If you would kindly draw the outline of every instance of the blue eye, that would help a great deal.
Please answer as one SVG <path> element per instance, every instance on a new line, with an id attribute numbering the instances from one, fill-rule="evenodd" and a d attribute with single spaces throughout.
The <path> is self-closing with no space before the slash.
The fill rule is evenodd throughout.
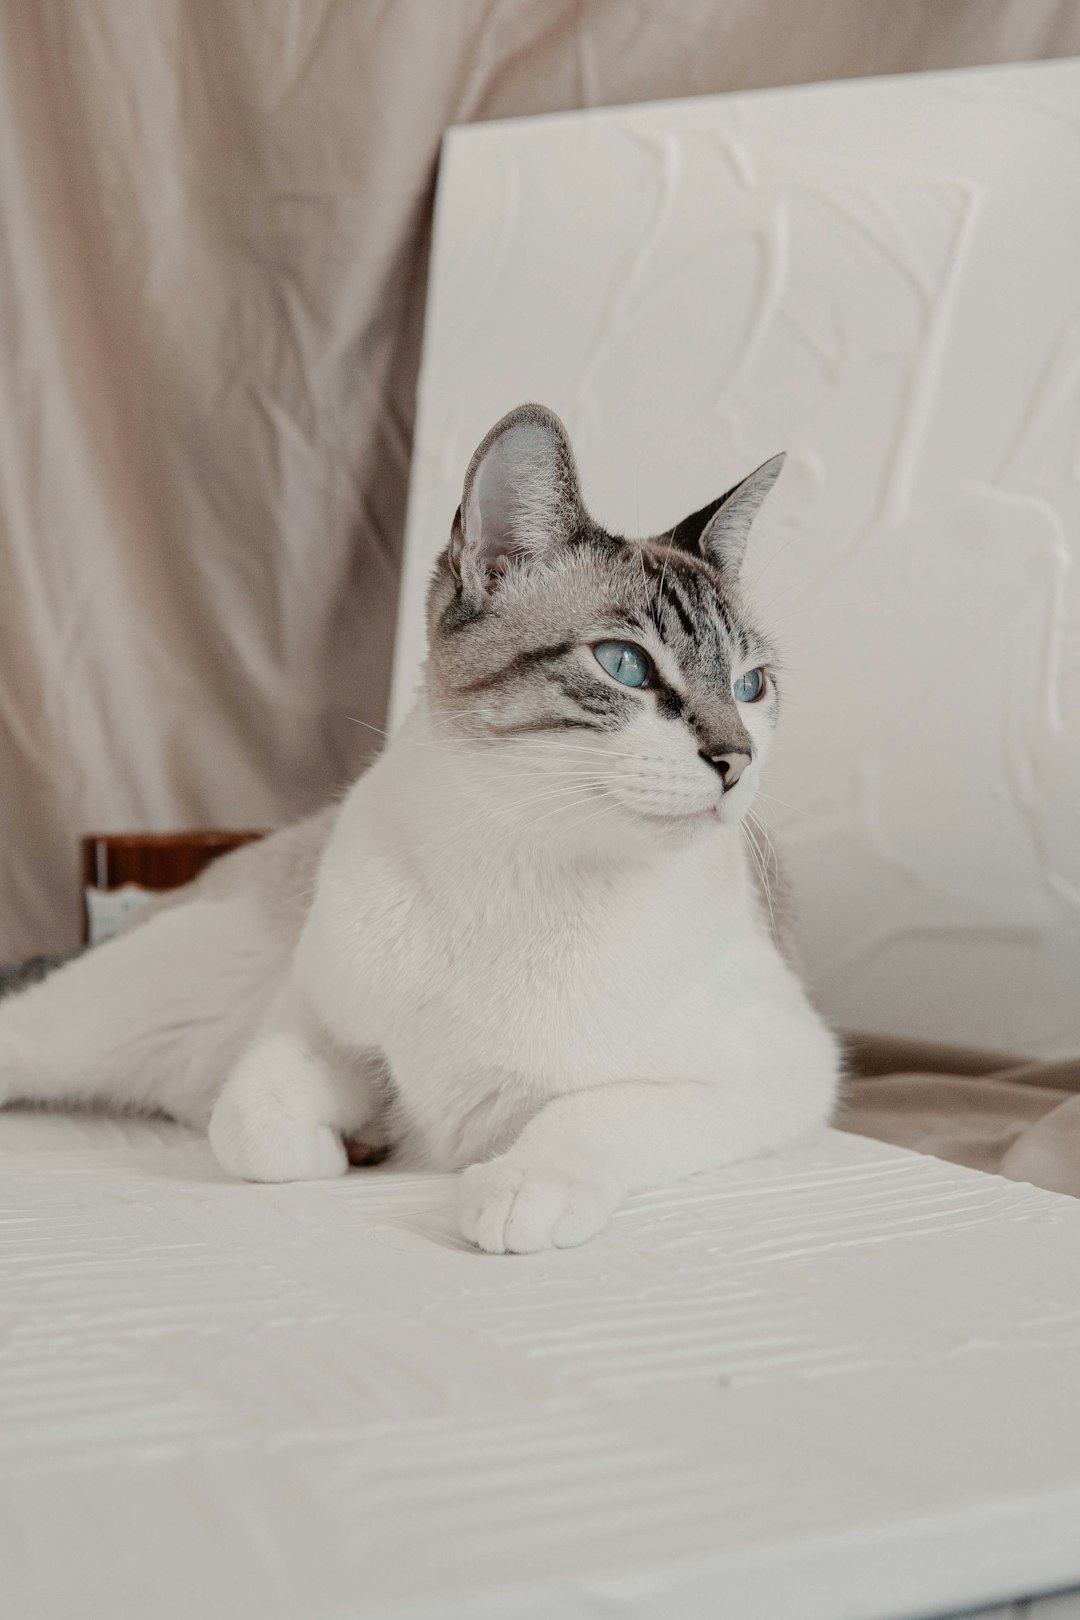
<path id="1" fill-rule="evenodd" d="M 765 688 L 765 677 L 763 668 L 756 668 L 747 672 L 736 679 L 733 686 L 733 690 L 736 700 L 747 703 L 757 701 L 763 696 Z"/>
<path id="2" fill-rule="evenodd" d="M 597 644 L 593 650 L 598 662 L 612 677 L 628 687 L 642 687 L 648 682 L 650 665 L 647 655 L 638 647 L 631 643 L 618 641 L 608 641 Z"/>

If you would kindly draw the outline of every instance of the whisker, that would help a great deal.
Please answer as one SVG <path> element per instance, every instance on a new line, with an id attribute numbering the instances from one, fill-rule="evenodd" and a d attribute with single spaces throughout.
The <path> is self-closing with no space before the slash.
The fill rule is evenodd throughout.
<path id="1" fill-rule="evenodd" d="M 767 826 L 752 808 L 748 808 L 747 815 L 759 831 L 765 842 L 768 861 L 774 873 L 779 870 L 779 863 L 769 830 Z"/>
<path id="2" fill-rule="evenodd" d="M 632 750 L 622 750 L 576 743 L 566 743 L 549 739 L 535 738 L 529 741 L 521 741 L 510 746 L 541 752 L 545 749 L 601 756 L 608 759 L 626 758 L 636 760 L 640 758 L 640 752 Z"/>
<path id="3" fill-rule="evenodd" d="M 373 732 L 388 742 L 402 743 L 415 748 L 430 748 L 460 752 L 467 739 L 450 739 L 439 741 L 418 739 L 403 736 L 400 732 L 392 734 L 385 729 L 351 716 L 344 716 L 346 720 Z"/>
<path id="4" fill-rule="evenodd" d="M 756 792 L 755 797 L 769 803 L 773 803 L 794 811 L 798 808 L 788 801 L 779 798 L 774 795 L 766 793 L 759 788 Z"/>
<path id="5" fill-rule="evenodd" d="M 744 822 L 739 822 L 740 827 L 745 839 L 760 880 L 768 906 L 771 931 L 775 939 L 777 933 L 776 922 L 769 883 L 763 856 L 757 847 L 752 835 Z"/>
<path id="6" fill-rule="evenodd" d="M 570 796 L 590 788 L 602 788 L 606 785 L 599 780 L 590 781 L 585 779 L 581 781 L 568 784 L 497 807 L 489 807 L 489 814 L 499 821 L 505 821 L 513 818 L 514 813 L 517 809 L 554 799 Z"/>
<path id="7" fill-rule="evenodd" d="M 560 801 L 542 814 L 528 817 L 528 824 L 530 828 L 540 824 L 545 820 L 564 811 L 572 811 L 575 807 L 575 803 L 586 803 L 591 795 L 582 792 L 576 800 L 573 795 L 577 790 L 572 790 L 568 795 L 557 794 L 550 797 L 558 797 Z M 509 813 L 499 814 L 491 812 L 489 818 L 497 827 L 504 828 L 513 818 Z"/>
<path id="8" fill-rule="evenodd" d="M 581 819 L 564 830 L 568 833 L 575 831 L 582 826 L 606 813 L 611 813 L 615 810 L 616 806 L 609 796 L 609 801 L 602 804 L 599 809 L 592 814 Z"/>

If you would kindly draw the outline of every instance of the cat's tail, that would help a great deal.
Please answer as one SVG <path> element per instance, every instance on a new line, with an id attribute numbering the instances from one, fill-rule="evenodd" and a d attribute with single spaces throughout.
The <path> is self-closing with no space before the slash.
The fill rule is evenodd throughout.
<path id="1" fill-rule="evenodd" d="M 59 967 L 42 980 L 0 1001 L 0 1104 L 102 1105 L 110 1109 L 164 1112 L 190 1123 L 204 1126 L 227 1071 L 247 1039 L 280 970 L 282 942 L 271 938 L 265 922 L 243 898 L 197 899 L 169 908 Z"/>
<path id="2" fill-rule="evenodd" d="M 32 1060 L 19 1033 L 18 1027 L 7 1015 L 17 999 L 13 988 L 4 988 L 4 1005 L 0 1009 L 0 1109 L 8 1105 L 41 1100 L 38 1094 L 39 1090 L 32 1073 Z"/>
<path id="3" fill-rule="evenodd" d="M 43 981 L 49 974 L 81 954 L 84 947 L 78 950 L 58 955 L 40 955 L 12 964 L 0 964 L 0 1001 Z M 20 1068 L 25 1067 L 25 1057 L 17 1050 L 17 1043 L 12 1040 L 5 1041 L 0 1028 L 0 1107 L 9 1101 L 15 1101 Z"/>
<path id="4" fill-rule="evenodd" d="M 81 951 L 58 957 L 38 957 L 0 970 L 0 1106 L 25 1103 L 75 1102 L 94 1101 L 96 1093 L 83 1064 L 77 1060 L 80 988 L 78 976 L 73 984 L 67 977 L 83 955 Z M 92 992 L 85 986 L 84 999 L 89 1002 Z"/>
<path id="5" fill-rule="evenodd" d="M 40 982 L 56 970 L 83 953 L 88 947 L 83 946 L 65 953 L 48 955 L 42 954 L 11 964 L 0 964 L 0 1000 Z"/>

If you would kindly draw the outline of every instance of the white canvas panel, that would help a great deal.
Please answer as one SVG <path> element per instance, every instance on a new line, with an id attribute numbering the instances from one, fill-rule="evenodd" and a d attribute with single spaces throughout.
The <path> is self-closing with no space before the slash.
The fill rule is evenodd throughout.
<path id="1" fill-rule="evenodd" d="M 422 595 L 432 557 L 445 541 L 472 446 L 502 411 L 526 397 L 544 400 L 565 418 L 577 446 L 586 495 L 599 519 L 624 533 L 664 528 L 781 447 L 790 461 L 763 515 L 746 572 L 787 656 L 786 707 L 762 806 L 793 867 L 811 978 L 823 1009 L 845 1024 L 1057 1056 L 1080 1048 L 1080 590 L 1076 571 L 1080 502 L 1080 63 L 1068 62 L 780 90 L 494 124 L 451 132 L 443 152 L 412 481 L 394 713 L 406 710 L 422 655 Z"/>

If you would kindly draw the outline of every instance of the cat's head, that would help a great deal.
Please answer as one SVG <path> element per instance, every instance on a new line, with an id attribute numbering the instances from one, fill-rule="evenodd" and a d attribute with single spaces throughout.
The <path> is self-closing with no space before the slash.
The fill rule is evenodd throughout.
<path id="1" fill-rule="evenodd" d="M 485 786 L 518 828 L 534 828 L 546 839 L 681 839 L 742 818 L 752 799 L 776 722 L 779 701 L 775 653 L 744 602 L 738 579 L 752 520 L 779 473 L 784 457 L 775 456 L 722 496 L 658 536 L 638 540 L 613 535 L 596 523 L 584 508 L 569 440 L 559 419 L 541 405 L 522 405 L 502 419 L 481 443 L 470 462 L 449 545 L 436 565 L 428 600 L 428 702 L 437 731 L 485 777 Z"/>

